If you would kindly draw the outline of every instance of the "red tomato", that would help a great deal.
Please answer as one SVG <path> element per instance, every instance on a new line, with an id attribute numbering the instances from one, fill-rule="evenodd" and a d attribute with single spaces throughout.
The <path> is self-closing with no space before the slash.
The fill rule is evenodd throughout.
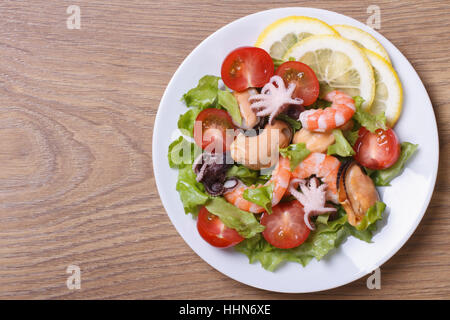
<path id="1" fill-rule="evenodd" d="M 244 239 L 236 230 L 226 227 L 220 219 L 216 216 L 210 213 L 206 208 L 207 207 L 202 207 L 198 215 L 197 226 L 198 231 L 202 238 L 207 242 L 213 246 L 218 247 L 224 248 L 228 247 L 233 246 L 239 243 Z"/>
<path id="2" fill-rule="evenodd" d="M 374 134 L 365 128 L 361 127 L 358 133 L 359 137 L 356 142 L 354 148 L 356 152 L 355 159 L 358 163 L 370 169 L 377 170 L 385 169 L 391 166 L 396 162 L 400 155 L 400 144 L 396 135 L 392 129 L 385 130 L 381 129 L 376 130 Z"/>
<path id="3" fill-rule="evenodd" d="M 236 91 L 242 91 L 250 87 L 263 87 L 270 79 L 274 72 L 274 65 L 271 57 L 265 50 L 255 47 L 240 47 L 228 54 L 223 63 L 221 69 L 221 77 L 226 86 Z"/>
<path id="4" fill-rule="evenodd" d="M 284 202 L 277 205 L 272 208 L 272 214 L 268 214 L 264 212 L 259 223 L 267 227 L 262 233 L 265 239 L 272 245 L 278 248 L 287 249 L 296 247 L 303 243 L 308 238 L 310 231 L 304 221 L 304 213 L 303 206 L 296 200 Z"/>
<path id="5" fill-rule="evenodd" d="M 229 136 L 231 132 L 226 132 L 228 128 L 234 130 L 234 126 L 231 118 L 227 111 L 221 109 L 209 108 L 200 112 L 197 117 L 194 126 L 194 140 L 198 146 L 207 151 L 220 153 L 226 151 L 233 140 L 233 137 L 227 137 L 227 133 Z"/>
<path id="6" fill-rule="evenodd" d="M 304 101 L 304 105 L 308 106 L 314 103 L 317 99 L 319 95 L 319 83 L 317 78 L 313 70 L 307 65 L 303 63 L 296 61 L 287 61 L 279 66 L 275 73 L 277 75 L 283 78 L 286 84 L 293 82 L 297 85 L 293 94 L 293 98 L 300 98 Z"/>

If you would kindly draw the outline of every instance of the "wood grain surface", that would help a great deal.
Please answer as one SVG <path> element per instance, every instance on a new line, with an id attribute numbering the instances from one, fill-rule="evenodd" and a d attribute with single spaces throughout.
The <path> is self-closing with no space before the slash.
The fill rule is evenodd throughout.
<path id="1" fill-rule="evenodd" d="M 281 299 L 340 298 L 345 299 L 450 298 L 450 173 L 448 168 L 450 151 L 450 58 L 450 1 L 255 1 L 110 0 L 60 1 L 14 1 L 2 0 L 0 8 L 0 298 L 53 299 Z M 366 277 L 340 288 L 318 293 L 293 295 L 272 293 L 246 286 L 228 278 L 210 267 L 187 246 L 171 224 L 157 193 L 152 171 L 151 144 L 153 125 L 160 99 L 169 80 L 183 59 L 206 37 L 221 27 L 240 17 L 266 9 L 291 6 L 307 6 L 332 10 L 365 22 L 369 16 L 366 11 L 371 3 L 381 7 L 381 33 L 393 42 L 411 62 L 423 81 L 432 100 L 438 123 L 440 140 L 440 166 L 435 192 L 424 219 L 412 237 L 400 251 L 381 268 L 382 290 L 367 290 Z M 67 8 L 71 3 L 81 7 L 81 30 L 70 30 L 66 28 Z M 69 290 L 66 285 L 68 264 L 81 267 L 81 290 Z"/>

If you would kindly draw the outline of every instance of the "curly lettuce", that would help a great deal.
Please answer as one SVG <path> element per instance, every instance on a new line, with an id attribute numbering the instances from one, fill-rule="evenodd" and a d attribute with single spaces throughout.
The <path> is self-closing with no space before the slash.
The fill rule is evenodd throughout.
<path id="1" fill-rule="evenodd" d="M 356 153 L 355 152 L 352 147 L 352 146 L 347 140 L 340 129 L 334 129 L 332 133 L 335 139 L 335 143 L 329 146 L 327 150 L 327 154 L 330 155 L 334 155 L 334 154 L 338 155 L 342 157 L 347 157 L 352 156 Z"/>
<path id="2" fill-rule="evenodd" d="M 183 134 L 187 136 L 193 137 L 193 134 L 195 121 L 198 115 L 201 111 L 202 110 L 198 107 L 192 107 L 185 113 L 181 115 L 180 116 L 177 123 L 178 127 L 182 133 Z"/>
<path id="3" fill-rule="evenodd" d="M 227 177 L 235 177 L 242 181 L 242 182 L 248 186 L 255 185 L 265 184 L 270 178 L 270 175 L 261 175 L 260 171 L 250 169 L 244 166 L 239 164 L 236 164 L 231 167 L 227 173 Z"/>
<path id="4" fill-rule="evenodd" d="M 285 148 L 280 149 L 280 154 L 284 157 L 289 159 L 290 161 L 290 166 L 292 172 L 298 165 L 300 163 L 310 154 L 310 152 L 306 147 L 305 143 L 299 143 L 297 144 L 292 144 Z"/>
<path id="5" fill-rule="evenodd" d="M 201 205 L 205 205 L 210 198 L 210 197 L 205 191 L 203 184 L 196 181 L 196 175 L 193 171 L 191 166 L 186 166 L 179 169 L 178 180 L 176 185 L 176 189 L 178 192 L 184 208 L 186 214 L 190 213 L 195 216 L 197 215 Z"/>
<path id="6" fill-rule="evenodd" d="M 214 76 L 210 75 L 206 75 L 199 80 L 198 85 L 194 88 L 190 90 L 182 96 L 182 99 L 188 107 L 194 106 L 203 109 L 211 106 L 216 104 L 217 100 L 218 88 L 218 83 L 221 78 Z"/>
<path id="7" fill-rule="evenodd" d="M 351 129 L 353 130 L 347 130 L 343 132 L 343 134 L 345 138 L 352 147 L 354 146 L 356 142 L 359 137 L 359 126 L 355 126 L 356 128 Z"/>
<path id="8" fill-rule="evenodd" d="M 215 215 L 219 217 L 222 222 L 228 227 L 236 230 L 239 234 L 245 238 L 251 238 L 262 232 L 266 228 L 260 224 L 252 213 L 241 210 L 233 205 L 227 202 L 224 198 L 220 197 L 213 197 L 205 205 L 208 211 Z"/>
<path id="9" fill-rule="evenodd" d="M 230 91 L 219 89 L 219 83 L 220 77 L 210 75 L 206 75 L 199 80 L 198 85 L 190 90 L 182 96 L 182 101 L 189 107 L 195 108 L 195 110 L 186 112 L 179 120 L 178 125 L 179 129 L 187 129 L 190 133 L 194 125 L 195 118 L 201 110 L 209 107 L 222 108 L 228 111 L 234 122 L 239 125 L 242 123 L 242 118 L 240 112 L 238 103 L 234 95 Z"/>
<path id="10" fill-rule="evenodd" d="M 272 182 L 267 185 L 255 188 L 249 188 L 245 190 L 243 194 L 243 198 L 264 208 L 269 214 L 272 213 L 272 202 L 273 192 L 274 186 Z"/>
<path id="11" fill-rule="evenodd" d="M 365 127 L 368 131 L 374 132 L 379 129 L 387 130 L 386 120 L 386 115 L 382 112 L 376 115 L 371 114 L 370 112 L 366 111 L 362 108 L 362 104 L 364 101 L 363 97 L 357 96 L 353 97 L 355 104 L 355 108 L 356 110 L 353 117 L 361 126 Z"/>
<path id="12" fill-rule="evenodd" d="M 237 100 L 234 95 L 230 92 L 228 91 L 218 90 L 218 104 L 226 110 L 230 115 L 232 119 L 235 124 L 240 125 L 242 124 L 242 119 L 239 107 Z"/>
<path id="13" fill-rule="evenodd" d="M 196 144 L 189 142 L 181 136 L 169 145 L 168 152 L 168 160 L 170 168 L 182 168 L 186 166 L 191 166 L 194 160 L 201 152 L 200 148 Z"/>
<path id="14" fill-rule="evenodd" d="M 381 220 L 382 218 L 382 214 L 387 206 L 383 203 L 384 202 L 378 201 L 371 207 L 370 207 L 361 221 L 356 227 L 355 225 L 355 229 L 359 231 L 363 231 L 369 228 L 370 227 L 375 225 L 376 221 Z"/>

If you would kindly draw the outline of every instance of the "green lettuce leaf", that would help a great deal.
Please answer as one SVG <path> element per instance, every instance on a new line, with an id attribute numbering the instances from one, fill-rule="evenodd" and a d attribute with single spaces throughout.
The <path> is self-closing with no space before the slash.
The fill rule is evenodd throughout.
<path id="1" fill-rule="evenodd" d="M 189 142 L 181 136 L 177 140 L 173 141 L 169 146 L 168 151 L 168 156 L 169 166 L 172 168 L 181 168 L 185 166 L 191 166 L 196 156 L 200 154 L 201 150 L 196 144 Z"/>
<path id="2" fill-rule="evenodd" d="M 335 138 L 335 142 L 334 144 L 329 146 L 327 152 L 328 155 L 336 154 L 342 157 L 346 157 L 353 156 L 355 153 L 352 147 L 348 141 L 347 141 L 342 132 L 340 129 L 333 129 L 333 134 Z"/>
<path id="3" fill-rule="evenodd" d="M 250 263 L 260 262 L 263 268 L 269 271 L 274 271 L 279 265 L 287 260 L 288 250 L 279 249 L 272 246 L 265 240 L 261 234 L 258 234 L 253 237 L 245 240 L 234 246 L 235 250 L 244 254 L 248 257 Z"/>
<path id="4" fill-rule="evenodd" d="M 234 122 L 241 126 L 242 123 L 242 119 L 238 103 L 235 97 L 231 92 L 227 91 L 219 90 L 218 93 L 218 104 L 224 108 L 230 115 Z"/>
<path id="5" fill-rule="evenodd" d="M 356 230 L 361 231 L 368 229 L 370 227 L 374 226 L 376 222 L 377 221 L 382 219 L 382 215 L 386 207 L 386 206 L 383 202 L 379 201 L 378 201 L 371 207 L 370 207 L 361 221 L 355 228 Z"/>
<path id="6" fill-rule="evenodd" d="M 181 115 L 180 116 L 178 122 L 178 127 L 183 134 L 188 136 L 193 137 L 193 133 L 195 120 L 200 112 L 201 110 L 200 108 L 196 107 L 192 107 L 185 113 Z"/>
<path id="7" fill-rule="evenodd" d="M 356 111 L 353 117 L 361 126 L 365 127 L 368 131 L 374 132 L 379 129 L 387 130 L 386 122 L 386 118 L 384 112 L 374 115 L 362 109 L 362 104 L 365 100 L 359 96 L 352 97 L 355 101 L 355 105 Z"/>
<path id="8" fill-rule="evenodd" d="M 217 101 L 218 90 L 218 82 L 220 78 L 215 76 L 210 75 L 206 75 L 199 80 L 197 87 L 193 88 L 183 95 L 182 99 L 188 107 L 194 106 L 198 107 L 202 109 L 215 105 Z"/>
<path id="9" fill-rule="evenodd" d="M 265 175 L 260 175 L 260 171 L 250 169 L 242 165 L 235 164 L 228 170 L 227 175 L 229 177 L 235 177 L 242 181 L 242 182 L 248 186 L 254 185 L 265 184 L 270 178 L 270 174 L 269 176 Z"/>
<path id="10" fill-rule="evenodd" d="M 376 186 L 389 186 L 391 181 L 396 177 L 400 175 L 406 163 L 411 156 L 417 151 L 418 145 L 407 142 L 403 142 L 401 145 L 401 152 L 399 158 L 395 164 L 388 168 L 383 170 L 376 170 L 369 173 L 374 182 Z"/>
<path id="11" fill-rule="evenodd" d="M 194 107 L 194 109 L 187 111 L 185 114 L 181 115 L 178 121 L 178 127 L 186 135 L 192 136 L 195 120 L 200 111 L 208 107 L 223 108 L 229 113 L 235 123 L 239 125 L 242 123 L 242 119 L 237 100 L 231 92 L 227 90 L 220 90 L 218 87 L 218 82 L 221 78 L 210 75 L 206 75 L 200 79 L 197 86 L 183 95 L 182 99 L 188 107 Z"/>
<path id="12" fill-rule="evenodd" d="M 352 146 L 354 146 L 356 142 L 359 137 L 359 128 L 353 128 L 353 130 L 348 130 L 343 132 L 343 134 L 346 139 L 350 144 Z"/>
<path id="13" fill-rule="evenodd" d="M 373 226 L 364 230 L 358 230 L 353 226 L 348 223 L 344 225 L 344 227 L 348 235 L 350 235 L 360 240 L 370 243 L 372 242 L 372 231 L 376 231 L 375 230 L 376 225 L 371 225 Z"/>
<path id="14" fill-rule="evenodd" d="M 294 133 L 302 128 L 301 122 L 294 119 L 287 115 L 282 113 L 277 116 L 276 119 L 283 121 L 289 124 L 293 130 L 293 134 Z"/>
<path id="15" fill-rule="evenodd" d="M 317 216 L 317 217 L 315 222 L 317 223 L 328 224 L 328 222 L 330 214 L 324 214 Z"/>
<path id="16" fill-rule="evenodd" d="M 280 149 L 280 154 L 284 157 L 289 159 L 290 161 L 290 166 L 292 172 L 297 166 L 300 163 L 310 154 L 310 152 L 306 147 L 305 143 L 299 143 L 297 144 L 292 144 L 285 148 Z"/>
<path id="17" fill-rule="evenodd" d="M 250 238 L 262 232 L 266 228 L 260 224 L 252 213 L 241 210 L 229 203 L 222 197 L 212 197 L 210 201 L 206 205 L 207 210 L 213 214 L 219 217 L 220 219 L 227 227 L 235 229 L 240 235 L 246 238 Z"/>
<path id="18" fill-rule="evenodd" d="M 272 205 L 273 187 L 274 187 L 272 183 L 268 183 L 270 184 L 256 188 L 249 188 L 245 190 L 243 194 L 243 198 L 264 208 L 269 214 L 272 213 Z"/>
<path id="19" fill-rule="evenodd" d="M 179 169 L 176 189 L 179 193 L 184 209 L 186 213 L 191 213 L 195 215 L 198 213 L 198 206 L 205 204 L 209 197 L 209 195 L 204 191 L 204 186 L 196 181 L 196 176 L 192 169 L 192 164 L 196 156 L 200 154 L 201 150 L 193 143 L 189 142 L 181 136 L 170 144 L 168 152 L 168 159 L 170 167 Z"/>
<path id="20" fill-rule="evenodd" d="M 189 165 L 179 169 L 178 182 L 177 180 L 176 189 L 179 193 L 180 198 L 183 204 L 184 209 L 186 214 L 190 213 L 194 215 L 198 215 L 199 206 L 204 204 L 210 199 L 209 195 L 205 191 L 204 186 L 200 183 L 196 181 L 196 176 L 192 169 L 193 168 Z"/>

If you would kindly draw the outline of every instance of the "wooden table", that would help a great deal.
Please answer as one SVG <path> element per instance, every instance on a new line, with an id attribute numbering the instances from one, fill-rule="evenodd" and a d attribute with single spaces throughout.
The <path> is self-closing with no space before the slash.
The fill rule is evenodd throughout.
<path id="1" fill-rule="evenodd" d="M 146 1 L 140 0 L 74 1 L 81 9 L 81 30 L 66 28 L 68 1 L 37 1 L 1 1 L 0 9 L 0 298 L 125 298 L 165 299 L 184 298 L 242 299 L 377 298 L 450 298 L 449 189 L 450 120 L 449 25 L 450 5 L 448 1 L 228 1 Z M 393 42 L 411 62 L 424 82 L 432 100 L 439 126 L 441 156 L 437 185 L 429 208 L 421 224 L 406 245 L 381 268 L 382 290 L 367 290 L 365 277 L 338 289 L 313 294 L 293 295 L 271 293 L 246 286 L 228 278 L 210 267 L 193 252 L 176 232 L 160 202 L 152 173 L 151 144 L 153 125 L 160 99 L 169 80 L 183 59 L 207 36 L 233 20 L 258 11 L 278 7 L 302 5 L 333 10 L 365 22 L 369 16 L 366 10 L 371 3 L 381 8 L 381 33 Z M 77 264 L 81 269 L 81 290 L 68 290 L 66 267 Z"/>

